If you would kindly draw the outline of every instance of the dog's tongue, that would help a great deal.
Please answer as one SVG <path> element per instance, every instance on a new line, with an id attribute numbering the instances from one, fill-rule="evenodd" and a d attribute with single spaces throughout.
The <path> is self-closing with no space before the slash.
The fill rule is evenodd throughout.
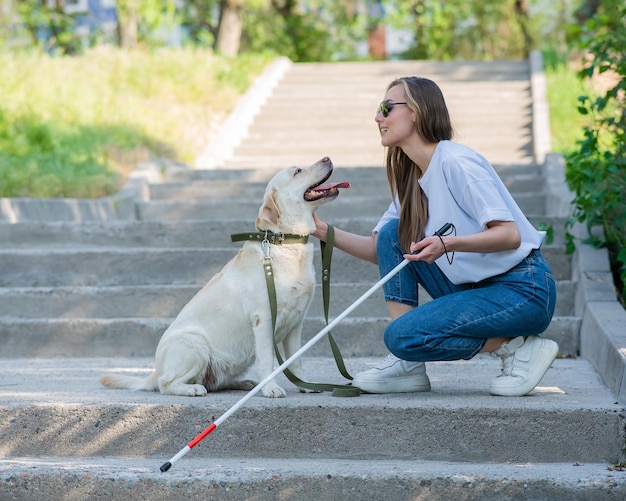
<path id="1" fill-rule="evenodd" d="M 350 188 L 351 186 L 349 182 L 343 181 L 345 182 L 332 183 L 328 183 L 317 186 L 315 188 L 316 191 L 320 191 L 329 190 L 333 188 Z"/>

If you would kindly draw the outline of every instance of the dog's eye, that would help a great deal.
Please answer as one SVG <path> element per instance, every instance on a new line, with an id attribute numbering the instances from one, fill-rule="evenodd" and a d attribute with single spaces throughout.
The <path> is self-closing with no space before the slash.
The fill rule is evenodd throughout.
<path id="1" fill-rule="evenodd" d="M 294 171 L 293 177 L 294 175 L 294 177 L 301 173 L 302 171 L 302 169 L 300 168 L 295 168 Z"/>

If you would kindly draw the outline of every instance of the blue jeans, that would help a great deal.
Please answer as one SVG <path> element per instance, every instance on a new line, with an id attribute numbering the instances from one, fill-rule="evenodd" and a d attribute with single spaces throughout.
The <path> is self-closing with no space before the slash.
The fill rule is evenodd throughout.
<path id="1" fill-rule="evenodd" d="M 385 300 L 416 307 L 390 323 L 384 334 L 384 341 L 391 353 L 404 360 L 415 361 L 438 361 L 470 359 L 480 352 L 488 338 L 538 335 L 547 328 L 553 316 L 556 299 L 556 285 L 549 266 L 538 249 L 533 250 L 527 257 L 507 272 L 478 282 L 458 285 L 451 283 L 437 265 L 419 261 L 411 262 L 384 285 Z M 394 220 L 385 225 L 379 233 L 377 241 L 377 254 L 380 273 L 383 277 L 404 259 L 398 240 L 398 221 Z M 433 300 L 418 307 L 418 283 L 429 293 Z"/>

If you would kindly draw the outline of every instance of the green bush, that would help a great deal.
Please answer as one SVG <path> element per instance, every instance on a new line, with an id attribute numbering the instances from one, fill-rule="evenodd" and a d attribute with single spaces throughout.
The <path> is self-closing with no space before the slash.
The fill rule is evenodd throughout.
<path id="1" fill-rule="evenodd" d="M 578 112 L 589 119 L 589 124 L 583 128 L 583 137 L 578 143 L 579 148 L 566 156 L 566 180 L 575 195 L 573 216 L 570 225 L 576 222 L 585 223 L 590 231 L 586 242 L 596 246 L 607 246 L 622 303 L 626 304 L 626 98 L 626 6 L 615 7 L 613 12 L 597 15 L 586 24 L 581 34 L 581 45 L 590 56 L 585 62 L 581 75 L 585 78 L 602 78 L 606 89 L 599 97 L 579 96 Z M 600 224 L 604 230 L 604 239 L 592 235 L 591 228 Z M 574 246 L 573 236 L 568 235 L 570 252 Z"/>

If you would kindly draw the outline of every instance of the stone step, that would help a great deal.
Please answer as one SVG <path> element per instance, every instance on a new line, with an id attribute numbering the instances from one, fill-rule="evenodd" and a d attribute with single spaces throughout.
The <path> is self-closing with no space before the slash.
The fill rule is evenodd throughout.
<path id="1" fill-rule="evenodd" d="M 316 95 L 308 94 L 308 101 L 320 97 L 317 101 L 319 106 L 323 108 L 328 99 L 332 104 L 340 99 L 345 108 L 350 109 L 346 104 L 362 99 L 373 98 L 379 101 L 383 98 L 386 85 L 398 75 L 395 68 L 393 75 L 381 73 L 373 75 L 368 75 L 364 81 L 360 82 L 358 87 L 341 85 L 342 75 L 333 68 L 332 74 L 325 74 L 323 79 L 319 78 L 320 72 L 313 74 L 296 67 L 280 81 L 281 92 L 268 97 L 276 99 L 303 95 L 303 84 L 310 84 L 312 79 L 316 82 Z M 508 75 L 502 75 L 499 81 L 481 81 L 461 80 L 457 78 L 448 78 L 434 67 L 431 78 L 435 79 L 441 88 L 445 87 L 446 100 L 455 96 L 462 96 L 468 98 L 479 98 L 493 93 L 497 96 L 511 97 L 509 93 L 522 94 L 528 95 L 529 91 L 528 82 L 518 78 L 521 74 L 528 78 L 528 69 L 524 68 L 510 79 Z M 359 77 L 351 75 L 351 81 Z"/>
<path id="2" fill-rule="evenodd" d="M 390 77 L 385 74 L 382 78 L 375 78 L 359 84 L 358 88 L 338 84 L 337 79 L 313 77 L 301 74 L 297 71 L 287 76 L 280 82 L 280 91 L 269 96 L 263 107 L 263 117 L 279 112 L 291 111 L 291 115 L 300 115 L 302 110 L 317 108 L 313 118 L 324 116 L 328 119 L 329 113 L 333 115 L 332 123 L 346 116 L 352 116 L 367 112 L 372 121 L 377 104 L 383 99 L 386 85 L 397 75 Z M 430 76 L 441 88 L 452 117 L 455 113 L 468 114 L 470 110 L 478 108 L 483 109 L 488 113 L 498 114 L 499 109 L 491 106 L 495 103 L 500 103 L 507 109 L 517 109 L 517 113 L 510 115 L 499 114 L 498 118 L 502 120 L 508 119 L 514 121 L 529 112 L 522 106 L 531 101 L 530 90 L 527 81 L 503 79 L 497 82 L 485 82 L 457 81 L 435 74 Z M 315 95 L 306 92 L 310 87 L 303 85 L 302 78 L 314 78 L 316 85 Z M 336 114 L 335 110 L 341 110 L 341 114 Z M 294 108 L 293 103 L 297 102 L 298 106 Z M 302 126 L 307 126 L 307 122 L 303 122 Z M 291 109 L 286 108 L 291 103 Z"/>
<path id="3" fill-rule="evenodd" d="M 304 95 L 301 83 L 295 79 L 286 79 L 281 82 L 281 92 L 273 94 L 266 102 L 277 106 L 267 108 L 263 113 L 270 115 L 277 111 L 285 111 L 287 103 L 298 101 L 298 107 L 290 110 L 297 115 L 301 109 L 311 109 L 317 104 L 317 115 L 333 113 L 333 122 L 335 110 L 341 110 L 343 114 L 337 114 L 337 119 L 341 120 L 341 116 L 358 114 L 365 103 L 373 105 L 369 110 L 372 119 L 377 105 L 383 99 L 385 88 L 378 82 L 362 87 L 357 91 L 345 87 L 341 88 L 334 81 L 317 82 L 316 96 Z M 514 121 L 526 112 L 516 98 L 521 98 L 522 103 L 530 101 L 529 88 L 525 82 L 504 81 L 496 83 L 473 82 L 458 82 L 437 78 L 437 83 L 443 92 L 449 109 L 453 112 L 457 110 L 465 113 L 473 108 L 487 106 L 495 102 L 500 102 L 507 108 L 520 110 L 518 114 L 508 117 Z M 492 108 L 486 108 L 486 113 L 495 113 L 499 110 Z M 506 116 L 499 115 L 499 119 L 504 120 Z"/>
<path id="4" fill-rule="evenodd" d="M 281 167 L 253 169 L 249 168 L 237 169 L 219 168 L 209 169 L 192 169 L 182 165 L 167 165 L 165 172 L 165 180 L 173 182 L 213 181 L 250 182 L 254 183 L 261 182 L 267 182 L 279 169 L 292 165 L 288 163 Z M 351 181 L 363 179 L 367 180 L 376 179 L 383 183 L 387 182 L 384 167 L 363 166 L 349 167 L 335 167 L 333 174 L 333 178 L 337 177 Z M 543 175 L 543 167 L 535 163 L 529 163 L 517 164 L 506 163 L 502 164 L 494 164 L 494 167 L 501 177 L 513 175 Z M 318 157 L 309 159 L 309 164 L 318 159 Z"/>
<path id="5" fill-rule="evenodd" d="M 285 75 L 284 80 L 295 81 L 300 80 L 300 84 L 310 84 L 312 78 L 324 74 L 325 80 L 334 78 L 339 82 L 345 83 L 346 75 L 352 78 L 366 76 L 374 78 L 388 78 L 387 75 L 436 74 L 440 77 L 469 84 L 476 81 L 483 82 L 519 81 L 527 84 L 528 70 L 528 61 L 477 61 L 449 62 L 418 60 L 393 60 L 395 61 L 367 62 L 299 63 L 291 67 L 289 72 Z M 367 86 L 370 80 L 366 79 L 359 83 Z M 348 88 L 356 91 L 355 87 L 351 82 Z"/>
<path id="6" fill-rule="evenodd" d="M 269 96 L 248 128 L 244 138 L 223 164 L 228 167 L 272 166 L 295 163 L 308 162 L 309 156 L 330 155 L 337 166 L 358 165 L 383 165 L 383 153 L 374 122 L 375 111 L 389 82 L 401 74 L 425 74 L 436 81 L 444 93 L 454 127 L 456 140 L 478 150 L 493 162 L 505 162 L 513 160 L 531 162 L 534 154 L 528 125 L 531 121 L 532 99 L 529 84 L 530 71 L 527 62 L 518 62 L 505 68 L 505 72 L 496 79 L 485 78 L 482 82 L 475 71 L 488 66 L 477 66 L 469 71 L 459 71 L 443 63 L 423 65 L 410 62 L 397 66 L 385 64 L 376 67 L 377 71 L 363 70 L 358 66 L 347 66 L 343 68 L 319 67 L 314 70 L 296 65 L 285 74 L 278 84 L 279 90 Z M 299 145 L 286 154 L 284 146 L 286 140 Z M 346 85 L 346 76 L 351 70 L 358 73 L 349 77 L 350 82 L 358 81 L 360 85 Z M 311 82 L 315 82 L 315 93 L 310 92 Z M 329 111 L 333 113 L 332 121 L 328 119 Z M 333 112 L 341 109 L 340 115 Z M 427 73 L 420 72 L 427 67 Z"/>
<path id="7" fill-rule="evenodd" d="M 245 145 L 235 151 L 224 163 L 219 165 L 217 169 L 238 170 L 247 171 L 251 169 L 266 171 L 274 171 L 279 168 L 295 165 L 309 165 L 312 158 L 317 158 L 323 155 L 331 157 L 335 166 L 339 168 L 381 168 L 385 163 L 385 154 L 378 144 L 378 137 L 374 135 L 374 144 L 352 151 L 342 147 L 329 147 L 321 143 L 315 151 L 302 154 L 299 149 L 287 150 L 277 141 L 273 150 L 265 155 L 244 150 Z M 457 131 L 457 141 L 471 147 L 484 154 L 491 163 L 504 163 L 512 161 L 532 163 L 531 143 L 529 138 L 522 136 L 519 132 L 515 134 L 516 139 L 510 141 L 510 143 L 496 148 L 492 140 L 479 136 L 474 137 L 466 131 Z M 511 150 L 517 152 L 512 159 Z M 369 132 L 366 137 L 371 137 Z"/>
<path id="8" fill-rule="evenodd" d="M 614 463 L 623 459 L 623 416 L 612 394 L 598 379 L 591 365 L 583 359 L 557 359 L 534 391 L 522 398 L 494 398 L 487 393 L 490 380 L 500 372 L 500 361 L 481 354 L 470 361 L 427 363 L 432 392 L 412 394 L 362 395 L 357 398 L 336 398 L 327 393 L 301 393 L 281 375 L 278 382 L 288 391 L 285 399 L 251 398 L 187 457 L 199 459 L 272 457 L 288 460 L 401 460 L 524 464 L 529 463 Z M 97 379 L 107 373 L 147 375 L 153 366 L 152 358 L 91 358 L 83 359 L 3 359 L 0 400 L 0 448 L 3 456 L 156 458 L 156 469 L 242 398 L 245 392 L 229 391 L 213 393 L 204 398 L 165 396 L 155 392 L 132 392 L 102 388 Z M 303 358 L 304 368 L 310 381 L 345 382 L 329 359 Z M 349 359 L 348 368 L 357 372 L 378 363 L 378 358 Z M 172 469 L 183 471 L 186 457 Z"/>
<path id="9" fill-rule="evenodd" d="M 0 317 L 0 334 L 3 338 L 2 357 L 87 357 L 91 356 L 108 357 L 144 357 L 153 356 L 160 338 L 174 319 L 163 317 L 135 318 L 18 318 L 10 317 Z M 333 329 L 333 335 L 344 357 L 365 356 L 385 356 L 388 352 L 383 342 L 382 335 L 389 321 L 387 317 L 372 317 L 361 304 L 352 314 Z M 554 340 L 559 344 L 559 353 L 563 356 L 577 356 L 579 349 L 580 318 L 568 316 L 554 317 L 544 336 Z M 303 344 L 327 326 L 322 311 L 307 317 L 303 329 Z M 331 356 L 328 342 L 321 342 L 312 347 L 308 353 L 312 356 Z M 330 321 L 338 313 L 331 312 Z"/>
<path id="10" fill-rule="evenodd" d="M 329 146 L 350 143 L 352 148 L 364 147 L 383 152 L 383 148 L 380 144 L 380 134 L 374 119 L 376 108 L 369 109 L 366 124 L 369 126 L 365 129 L 356 127 L 362 124 L 365 117 L 361 115 L 344 115 L 337 119 L 333 119 L 332 123 L 328 123 L 328 111 L 313 103 L 300 109 L 294 114 L 292 101 L 286 101 L 281 103 L 272 103 L 270 112 L 264 115 L 263 122 L 252 124 L 245 136 L 246 149 L 254 146 L 262 148 L 269 145 L 274 145 L 278 140 L 304 142 L 297 151 L 312 151 L 312 158 L 323 153 L 319 145 Z M 520 103 L 514 107 L 509 106 L 507 110 L 500 110 L 496 113 L 485 113 L 471 121 L 468 116 L 455 121 L 456 134 L 462 133 L 469 135 L 482 128 L 492 129 L 497 124 L 501 126 L 501 135 L 491 138 L 495 143 L 511 144 L 513 134 L 518 135 L 522 124 L 502 118 L 503 111 L 515 115 L 527 108 L 528 103 Z M 304 121 L 301 127 L 290 131 L 283 126 L 287 119 Z M 267 143 L 267 131 L 271 126 L 275 129 L 272 134 L 271 142 Z M 317 144 L 319 138 L 325 141 Z M 316 141 L 310 141 L 313 136 Z M 476 110 L 482 109 L 477 105 Z"/>
<path id="11" fill-rule="evenodd" d="M 137 207 L 139 219 L 148 221 L 159 220 L 175 220 L 220 219 L 227 220 L 247 218 L 251 221 L 255 221 L 261 204 L 257 199 L 238 198 L 231 199 L 228 205 L 217 199 L 193 200 L 189 201 L 173 200 L 156 200 L 148 202 L 138 202 Z M 333 215 L 340 217 L 356 217 L 382 215 L 390 205 L 390 196 L 385 193 L 377 197 L 356 195 L 343 197 L 342 195 L 326 206 L 321 207 L 319 211 L 329 212 L 331 206 Z M 520 208 L 524 213 L 533 215 L 544 214 L 546 205 L 544 193 L 519 193 L 513 195 Z"/>
<path id="12" fill-rule="evenodd" d="M 286 164 L 282 166 L 277 166 L 272 169 L 192 169 L 184 168 L 168 169 L 164 179 L 169 182 L 176 182 L 193 183 L 197 181 L 229 181 L 235 186 L 248 184 L 267 183 L 279 170 L 294 164 Z M 375 186 L 380 183 L 386 186 L 387 181 L 385 169 L 381 166 L 373 167 L 362 166 L 358 167 L 343 166 L 334 168 L 332 178 L 350 181 L 358 187 L 362 184 Z M 543 176 L 542 166 L 535 164 L 494 164 L 494 168 L 503 180 L 510 178 L 529 176 Z M 321 155 L 316 155 L 308 160 L 306 166 L 319 159 Z M 158 183 L 150 185 L 158 188 Z"/>
<path id="13" fill-rule="evenodd" d="M 0 222 L 0 249 L 27 249 L 32 248 L 61 249 L 127 247 L 147 247 L 164 248 L 224 247 L 230 245 L 238 248 L 235 244 L 231 244 L 230 234 L 254 231 L 254 222 L 246 218 L 225 220 L 139 221 L 115 221 L 104 223 L 90 223 L 54 222 L 45 223 L 29 222 L 12 224 Z M 331 206 L 321 208 L 320 213 L 329 216 L 328 222 L 338 228 L 358 234 L 368 235 L 379 220 L 380 214 L 372 217 L 349 218 L 336 216 Z M 554 234 L 553 244 L 563 244 L 566 225 L 566 218 L 543 216 L 530 216 L 529 219 L 536 228 L 541 229 L 551 226 Z M 313 239 L 314 245 L 318 247 L 317 241 Z"/>
<path id="14" fill-rule="evenodd" d="M 27 318 L 130 318 L 139 317 L 168 318 L 175 317 L 186 303 L 201 289 L 200 285 L 160 285 L 111 286 L 85 286 L 14 288 L 0 288 L 0 317 Z M 373 284 L 365 283 L 340 283 L 332 282 L 330 292 L 330 314 L 338 315 L 369 290 Z M 555 315 L 573 315 L 576 282 L 564 280 L 557 283 L 557 302 Z M 386 317 L 388 313 L 382 294 L 375 294 L 367 299 L 355 310 L 356 314 L 367 314 L 372 317 Z M 311 305 L 309 309 L 309 315 L 322 315 L 323 309 L 321 285 L 318 280 Z M 429 300 L 427 293 L 421 289 L 419 302 L 423 303 Z"/>
<path id="15" fill-rule="evenodd" d="M 93 285 L 109 286 L 116 285 L 149 285 L 204 284 L 224 266 L 238 251 L 238 247 L 217 248 L 140 248 L 72 249 L 0 250 L 0 287 L 31 287 Z M 375 283 L 379 279 L 377 267 L 367 262 L 355 259 L 345 253 L 338 251 L 333 254 L 332 279 L 340 283 Z M 561 246 L 543 246 L 542 252 L 550 264 L 555 278 L 559 280 L 571 280 L 571 260 L 565 255 Z M 314 257 L 314 265 L 320 277 L 321 259 Z"/>
<path id="16" fill-rule="evenodd" d="M 224 163 L 222 167 L 235 170 L 239 169 L 246 170 L 252 167 L 264 170 L 274 170 L 278 167 L 297 165 L 307 165 L 311 163 L 311 159 L 324 155 L 331 157 L 335 166 L 345 168 L 365 166 L 370 168 L 384 166 L 385 159 L 383 151 L 378 146 L 377 138 L 374 145 L 367 149 L 363 148 L 357 151 L 349 151 L 343 146 L 330 147 L 320 142 L 316 150 L 300 154 L 300 150 L 286 151 L 284 147 L 284 142 L 277 142 L 272 150 L 265 155 L 261 155 L 257 152 L 238 148 Z M 523 136 L 518 132 L 508 144 L 497 145 L 492 139 L 486 139 L 482 137 L 474 137 L 468 133 L 464 131 L 458 133 L 458 141 L 480 152 L 493 163 L 503 163 L 509 161 L 532 161 L 532 144 L 529 138 Z M 495 136 L 498 131 L 493 131 L 491 136 Z M 511 151 L 517 152 L 512 157 Z"/>
<path id="17" fill-rule="evenodd" d="M 327 109 L 321 108 L 313 102 L 299 106 L 298 110 L 294 112 L 292 99 L 268 103 L 268 109 L 262 120 L 252 123 L 245 135 L 245 145 L 252 144 L 263 145 L 261 139 L 265 139 L 265 144 L 274 144 L 280 140 L 291 140 L 304 142 L 297 150 L 312 144 L 318 146 L 317 155 L 321 153 L 320 146 L 326 146 L 326 141 L 338 143 L 350 143 L 353 150 L 358 151 L 354 146 L 362 146 L 383 153 L 378 127 L 375 121 L 379 100 L 362 103 L 362 110 L 345 113 L 329 122 Z M 519 134 L 526 126 L 525 117 L 511 120 L 503 116 L 504 112 L 512 116 L 524 115 L 531 102 L 520 102 L 514 105 L 489 98 L 488 102 L 474 104 L 473 112 L 481 112 L 472 119 L 470 110 L 465 110 L 466 114 L 455 116 L 454 99 L 450 107 L 453 120 L 453 140 L 463 143 L 462 136 L 477 138 L 485 135 L 479 132 L 485 130 L 494 131 L 497 125 L 501 127 L 501 134 L 490 138 L 502 144 L 511 144 L 523 138 L 525 134 Z M 289 129 L 285 127 L 286 123 L 292 124 L 298 122 L 300 126 L 289 134 Z M 485 110 L 485 106 L 499 106 L 500 110 Z M 359 141 L 359 145 L 353 145 L 351 141 Z M 273 131 L 268 138 L 268 130 Z M 318 143 L 321 137 L 324 141 Z"/>
<path id="18" fill-rule="evenodd" d="M 267 183 L 261 182 L 236 183 L 231 181 L 196 181 L 192 182 L 173 182 L 150 185 L 150 200 L 182 200 L 186 201 L 201 199 L 224 200 L 246 198 L 257 200 L 258 206 L 262 203 Z M 342 177 L 341 173 L 335 173 L 330 180 L 337 182 L 346 180 L 352 183 L 353 188 L 341 190 L 341 198 L 347 198 L 369 196 L 379 197 L 382 191 L 385 196 L 389 191 L 386 187 L 386 179 L 383 174 L 365 179 L 352 176 L 351 179 Z M 528 174 L 518 174 L 518 175 L 503 177 L 504 184 L 511 193 L 536 192 L 542 192 L 546 181 L 538 175 Z"/>
<path id="19" fill-rule="evenodd" d="M 5 481 L 0 485 L 0 499 L 33 500 L 33 485 L 37 486 L 38 499 L 74 499 L 78 491 L 84 499 L 100 498 L 130 501 L 161 500 L 218 499 L 222 501 L 247 501 L 260 498 L 265 501 L 302 500 L 334 501 L 347 499 L 369 501 L 384 499 L 394 500 L 427 499 L 434 501 L 499 501 L 506 499 L 558 500 L 579 501 L 626 498 L 626 477 L 618 471 L 610 471 L 605 463 L 504 463 L 425 461 L 390 459 L 376 461 L 365 459 L 284 459 L 272 457 L 228 458 L 216 455 L 209 460 L 188 455 L 164 475 L 159 470 L 163 457 L 133 458 L 87 457 L 11 457 L 0 462 L 0 474 Z"/>

